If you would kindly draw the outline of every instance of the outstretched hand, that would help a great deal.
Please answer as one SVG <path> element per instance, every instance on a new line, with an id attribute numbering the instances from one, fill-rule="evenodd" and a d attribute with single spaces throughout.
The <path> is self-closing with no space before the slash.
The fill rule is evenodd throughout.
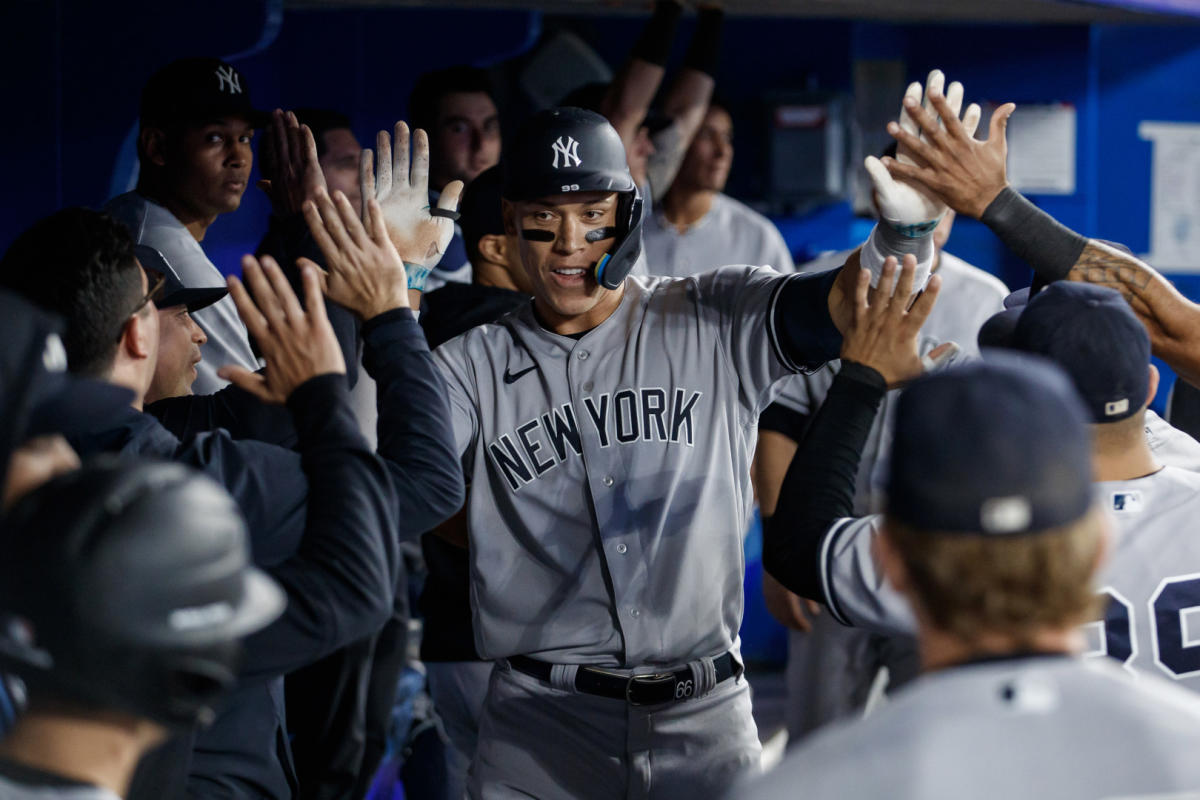
<path id="1" fill-rule="evenodd" d="M 924 158 L 917 148 L 927 138 L 945 133 L 935 124 L 932 132 L 922 130 L 915 120 L 917 111 L 923 113 L 922 96 L 926 107 L 939 98 L 946 111 L 947 117 L 958 127 L 969 131 L 968 136 L 972 135 L 980 119 L 980 107 L 975 104 L 969 105 L 960 123 L 957 115 L 962 107 L 964 91 L 961 83 L 953 81 L 943 96 L 945 77 L 939 69 L 929 73 L 923 96 L 921 84 L 917 82 L 910 84 L 903 99 L 899 123 L 890 123 L 888 130 L 898 129 L 907 135 L 902 139 L 898 136 L 897 158 L 887 160 L 914 168 L 923 162 Z M 942 198 L 917 182 L 906 180 L 898 173 L 890 173 L 878 158 L 870 155 L 865 161 L 865 166 L 872 180 L 878 199 L 881 216 L 893 227 L 906 233 L 933 225 L 946 213 L 947 205 Z"/>
<path id="2" fill-rule="evenodd" d="M 899 271 L 895 257 L 886 258 L 877 287 L 870 287 L 870 273 L 864 269 L 857 270 L 853 319 L 844 334 L 841 358 L 871 367 L 882 375 L 890 389 L 922 375 L 924 369 L 918 343 L 920 330 L 932 309 L 940 289 L 940 277 L 935 275 L 929 280 L 924 291 L 913 300 L 912 296 L 917 266 L 915 257 L 908 255 Z"/>
<path id="3" fill-rule="evenodd" d="M 923 188 L 959 213 L 979 219 L 992 201 L 1007 186 L 1006 165 L 1007 149 L 1006 132 L 1008 121 L 1016 107 L 1013 103 L 1003 104 L 992 113 L 987 141 L 975 140 L 974 135 L 979 119 L 978 107 L 973 105 L 960 123 L 956 110 L 949 98 L 937 93 L 928 94 L 927 99 L 933 110 L 905 98 L 905 110 L 916 127 L 890 124 L 887 131 L 899 142 L 899 152 L 906 151 L 912 155 L 910 159 L 884 159 L 884 167 L 897 179 Z"/>
<path id="4" fill-rule="evenodd" d="M 396 250 L 406 264 L 431 270 L 439 262 L 454 233 L 454 217 L 463 188 L 462 181 L 452 181 L 441 191 L 436 208 L 445 214 L 431 214 L 429 191 L 429 145 L 425 131 L 418 129 L 414 132 L 411 166 L 409 159 L 409 130 L 405 121 L 396 122 L 394 130 L 395 143 L 386 130 L 377 134 L 378 165 L 373 151 L 364 148 L 360 165 L 360 183 L 366 217 L 368 200 L 374 198 L 378 203 L 387 232 Z"/>
<path id="5" fill-rule="evenodd" d="M 364 207 L 366 226 L 359 219 L 348 199 L 338 190 L 331 199 L 323 190 L 315 200 L 305 203 L 303 212 L 310 230 L 325 258 L 328 269 L 324 287 L 327 298 L 353 311 L 360 319 L 368 320 L 391 309 L 410 307 L 407 291 L 406 269 L 388 235 L 379 203 L 374 198 L 368 199 Z M 315 263 L 303 258 L 298 262 L 302 268 L 319 269 Z"/>
<path id="6" fill-rule="evenodd" d="M 326 182 L 319 161 L 315 139 L 307 125 L 300 125 L 295 114 L 276 109 L 273 113 L 265 146 L 261 148 L 260 170 L 265 177 L 256 184 L 270 197 L 274 211 L 278 216 L 289 216 L 300 212 L 304 202 L 315 198 L 317 191 L 326 191 Z"/>
<path id="7" fill-rule="evenodd" d="M 327 318 L 318 275 L 311 265 L 302 267 L 301 276 L 305 292 L 305 307 L 301 305 L 278 264 L 270 256 L 264 256 L 261 263 L 251 255 L 243 256 L 243 276 L 254 292 L 253 299 L 238 278 L 230 276 L 228 282 L 230 293 L 249 332 L 255 339 L 266 360 L 266 369 L 257 373 L 239 366 L 224 366 L 217 372 L 220 376 L 267 403 L 282 404 L 298 386 L 319 375 L 334 373 L 345 374 L 346 368 L 341 349 Z"/>

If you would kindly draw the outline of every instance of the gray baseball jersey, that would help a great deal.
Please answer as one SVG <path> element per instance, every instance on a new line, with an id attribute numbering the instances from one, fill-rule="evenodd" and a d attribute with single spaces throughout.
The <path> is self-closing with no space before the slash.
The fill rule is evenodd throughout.
<path id="1" fill-rule="evenodd" d="M 1167 466 L 1154 474 L 1136 480 L 1097 483 L 1099 499 L 1115 521 L 1114 545 L 1098 589 L 1108 599 L 1104 618 L 1087 626 L 1089 654 L 1114 658 L 1129 669 L 1158 673 L 1194 691 L 1200 691 L 1200 542 L 1190 534 L 1200 514 L 1200 474 Z"/>
<path id="2" fill-rule="evenodd" d="M 1112 551 L 1096 585 L 1108 600 L 1104 619 L 1085 626 L 1091 655 L 1112 657 L 1128 668 L 1162 674 L 1200 692 L 1200 546 L 1186 533 L 1200 514 L 1200 474 L 1169 466 L 1138 480 L 1096 483 L 1097 500 L 1110 515 L 1113 529 Z M 906 602 L 884 579 L 871 554 L 870 542 L 879 531 L 882 517 L 877 515 L 837 521 L 827 532 L 821 549 L 821 576 L 831 614 L 841 623 L 885 633 L 911 633 L 916 626 Z"/>
<path id="3" fill-rule="evenodd" d="M 169 210 L 135 192 L 130 192 L 111 199 L 105 206 L 105 211 L 126 225 L 130 230 L 136 243 L 148 245 L 159 251 L 171 265 L 188 288 L 223 287 L 226 280 L 208 258 L 194 237 Z M 201 347 L 202 361 L 196 366 L 198 376 L 192 387 L 195 394 L 212 394 L 228 384 L 215 373 L 221 366 L 236 365 L 255 370 L 260 368 L 249 343 L 248 333 L 231 296 L 226 296 L 214 304 L 191 315 L 206 334 L 207 342 Z"/>
<path id="4" fill-rule="evenodd" d="M 775 384 L 796 369 L 772 338 L 777 291 L 791 279 L 766 268 L 726 267 L 689 280 L 629 277 L 619 308 L 600 325 L 577 338 L 554 334 L 539 325 L 529 305 L 443 344 L 434 354 L 448 384 L 455 432 L 471 487 L 468 505 L 472 602 L 478 651 L 484 659 L 529 654 L 547 662 L 616 665 L 677 665 L 735 648 L 742 614 L 742 537 L 752 506 L 749 470 L 759 412 L 770 401 Z"/>
<path id="5" fill-rule="evenodd" d="M 717 193 L 709 212 L 682 234 L 666 220 L 660 208 L 646 218 L 643 232 L 646 260 L 654 274 L 681 277 L 696 275 L 726 264 L 745 264 L 768 265 L 783 273 L 790 273 L 795 269 L 788 247 L 777 229 L 766 217 L 727 195 Z"/>
<path id="6" fill-rule="evenodd" d="M 1010 800 L 1014 798 L 1170 798 L 1195 797 L 1200 787 L 1200 698 L 1151 676 L 1135 681 L 1115 665 L 1061 656 L 1044 656 L 969 664 L 925 675 L 868 718 L 838 724 L 816 735 L 772 772 L 730 795 L 745 800 L 780 800 L 797 797 L 844 800 L 891 798 Z"/>

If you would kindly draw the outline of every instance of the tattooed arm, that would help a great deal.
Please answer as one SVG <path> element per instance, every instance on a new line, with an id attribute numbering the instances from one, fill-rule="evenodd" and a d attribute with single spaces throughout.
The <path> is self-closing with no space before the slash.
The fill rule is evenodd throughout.
<path id="1" fill-rule="evenodd" d="M 1200 306 L 1184 297 L 1165 277 L 1133 255 L 1101 240 L 1089 239 L 1065 227 L 1011 188 L 1006 179 L 1006 127 L 1015 105 L 1006 103 L 993 113 L 987 141 L 979 141 L 969 136 L 940 93 L 928 98 L 936 114 L 918 105 L 905 106 L 926 136 L 918 138 L 890 122 L 888 132 L 918 156 L 919 164 L 904 164 L 888 158 L 883 161 L 893 176 L 921 185 L 959 213 L 981 220 L 1018 256 L 1034 269 L 1036 284 L 1066 279 L 1112 287 L 1123 295 L 1149 331 L 1153 352 L 1191 383 L 1200 386 Z"/>

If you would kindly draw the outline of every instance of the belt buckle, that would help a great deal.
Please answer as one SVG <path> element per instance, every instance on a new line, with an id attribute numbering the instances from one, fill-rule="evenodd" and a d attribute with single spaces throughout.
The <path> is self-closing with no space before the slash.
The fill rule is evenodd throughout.
<path id="1" fill-rule="evenodd" d="M 674 673 L 658 673 L 654 674 L 629 676 L 626 684 L 625 699 L 632 706 L 641 706 L 650 705 L 655 703 L 645 703 L 635 700 L 632 693 L 635 686 L 642 686 L 653 687 L 668 684 L 675 685 L 676 679 Z"/>

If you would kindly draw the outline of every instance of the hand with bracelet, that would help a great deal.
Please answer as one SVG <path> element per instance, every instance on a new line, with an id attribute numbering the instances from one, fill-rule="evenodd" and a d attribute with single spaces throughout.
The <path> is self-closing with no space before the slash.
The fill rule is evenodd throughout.
<path id="1" fill-rule="evenodd" d="M 423 291 L 425 279 L 440 260 L 454 234 L 454 221 L 458 218 L 457 209 L 464 185 L 462 181 L 452 181 L 443 188 L 436 207 L 431 208 L 428 183 L 429 173 L 429 147 L 427 134 L 419 128 L 414 132 L 411 165 L 409 158 L 409 130 L 406 122 L 400 121 L 394 127 L 394 143 L 386 130 L 377 134 L 378 164 L 371 149 L 363 149 L 360 165 L 361 194 L 364 199 L 364 222 L 367 216 L 367 198 L 377 200 L 386 230 L 407 271 L 408 289 L 414 292 Z"/>
<path id="2" fill-rule="evenodd" d="M 1074 280 L 1106 286 L 1121 293 L 1149 331 L 1154 354 L 1195 385 L 1200 385 L 1200 306 L 1184 297 L 1166 278 L 1132 254 L 1105 242 L 1084 237 L 1058 222 L 1008 185 L 1006 170 L 1006 128 L 1016 105 L 1007 102 L 992 114 L 987 141 L 978 141 L 956 118 L 947 98 L 935 93 L 929 97 L 932 110 L 906 100 L 906 110 L 923 135 L 918 137 L 909 129 L 892 124 L 888 131 L 918 160 L 914 164 L 885 158 L 884 165 L 895 178 L 917 185 L 946 202 L 951 209 L 984 222 L 1013 253 L 1030 265 L 1036 275 L 1034 288 L 1056 280 Z"/>
<path id="3" fill-rule="evenodd" d="M 900 257 L 911 253 L 916 259 L 918 266 L 915 286 L 918 291 L 923 287 L 932 269 L 934 254 L 932 232 L 947 211 L 947 204 L 936 194 L 928 191 L 918 183 L 893 178 L 880 160 L 871 155 L 864 163 L 874 185 L 881 219 L 864 246 L 861 256 L 862 266 L 871 272 L 873 284 L 878 281 L 883 262 L 889 255 Z M 941 97 L 946 79 L 939 69 L 930 73 L 923 93 L 920 83 L 911 83 L 905 94 L 899 123 L 890 124 L 899 128 L 920 143 L 922 134 L 912 115 L 912 108 L 920 109 L 923 95 L 927 105 L 935 97 Z M 957 117 L 962 106 L 964 90 L 961 83 L 953 82 L 949 87 L 943 100 L 957 125 L 973 132 L 980 118 L 980 107 L 975 104 L 969 105 L 960 124 Z M 898 148 L 897 157 L 901 163 L 916 166 L 918 156 L 903 140 Z"/>

